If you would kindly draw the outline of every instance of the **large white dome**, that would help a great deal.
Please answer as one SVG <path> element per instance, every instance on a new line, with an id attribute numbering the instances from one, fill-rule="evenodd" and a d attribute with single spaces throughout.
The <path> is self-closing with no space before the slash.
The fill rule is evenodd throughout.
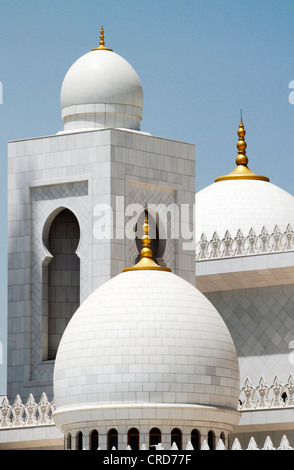
<path id="1" fill-rule="evenodd" d="M 109 49 L 101 46 L 85 54 L 74 63 L 68 71 L 64 79 L 61 90 L 61 105 L 65 131 L 72 131 L 80 129 L 111 127 L 129 128 L 135 130 L 140 130 L 140 122 L 142 118 L 143 106 L 143 92 L 141 83 L 137 74 L 131 65 L 123 58 Z"/>
<path id="2" fill-rule="evenodd" d="M 237 234 L 240 228 L 245 237 L 248 236 L 251 227 L 258 236 L 265 226 L 271 234 L 277 224 L 281 231 L 285 231 L 288 224 L 294 225 L 294 200 L 293 196 L 275 185 L 269 182 L 251 179 L 237 179 L 235 180 L 229 180 L 219 181 L 205 188 L 197 193 L 195 199 L 195 210 L 196 242 L 200 240 L 202 234 L 204 233 L 208 240 L 211 240 L 215 231 L 221 240 L 228 229 L 233 239 Z"/>
<path id="3" fill-rule="evenodd" d="M 58 425 L 66 419 L 61 416 L 83 409 L 96 410 L 106 405 L 119 406 L 133 403 L 141 406 L 155 404 L 209 406 L 236 412 L 240 393 L 238 359 L 232 339 L 224 322 L 212 304 L 192 285 L 170 272 L 149 270 L 123 272 L 100 287 L 81 305 L 67 326 L 60 343 L 55 363 L 54 376 L 54 399 L 56 406 L 55 421 Z"/>

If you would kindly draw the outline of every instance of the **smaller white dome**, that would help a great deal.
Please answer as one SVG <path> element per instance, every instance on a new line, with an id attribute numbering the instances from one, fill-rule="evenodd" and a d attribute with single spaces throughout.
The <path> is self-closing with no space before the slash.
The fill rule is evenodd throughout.
<path id="1" fill-rule="evenodd" d="M 64 79 L 61 90 L 61 105 L 65 131 L 71 131 L 85 129 L 112 127 L 140 130 L 140 122 L 142 118 L 143 104 L 143 92 L 141 83 L 137 74 L 131 65 L 119 55 L 110 50 L 97 48 L 85 54 L 74 63 L 68 71 Z"/>
<path id="2" fill-rule="evenodd" d="M 195 203 L 195 211 L 196 241 L 199 241 L 203 232 L 210 241 L 215 231 L 222 239 L 228 229 L 232 237 L 236 236 L 239 229 L 241 230 L 244 236 L 248 235 L 251 228 L 259 235 L 263 227 L 267 228 L 269 232 L 273 231 L 276 225 L 284 232 L 289 224 L 294 225 L 294 199 L 292 195 L 277 186 L 265 181 L 245 179 L 246 180 L 229 180 L 216 182 L 200 191 L 196 194 Z"/>
<path id="3" fill-rule="evenodd" d="M 245 152 L 247 145 L 244 139 L 246 133 L 241 117 L 238 133 L 239 139 L 237 143 L 238 153 L 236 160 L 237 167 L 228 175 L 217 177 L 215 183 L 198 192 L 195 199 L 195 210 L 196 242 L 200 241 L 202 234 L 210 241 L 215 233 L 222 239 L 228 231 L 234 239 L 240 229 L 243 236 L 247 237 L 252 228 L 257 236 L 261 234 L 264 227 L 269 233 L 273 233 L 276 226 L 282 231 L 286 231 L 288 224 L 294 226 L 294 200 L 293 196 L 280 188 L 270 183 L 268 177 L 257 175 L 248 168 L 248 159 Z"/>

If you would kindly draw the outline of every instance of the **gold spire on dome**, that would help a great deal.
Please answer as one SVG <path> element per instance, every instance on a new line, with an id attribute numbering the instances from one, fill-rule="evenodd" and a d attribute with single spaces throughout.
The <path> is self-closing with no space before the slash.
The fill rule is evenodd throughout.
<path id="1" fill-rule="evenodd" d="M 236 162 L 237 166 L 232 172 L 227 175 L 218 177 L 215 180 L 215 182 L 227 180 L 245 179 L 249 179 L 260 180 L 269 182 L 269 178 L 265 176 L 258 175 L 252 172 L 248 167 L 248 159 L 246 155 L 246 151 L 247 145 L 245 141 L 245 136 L 246 132 L 243 124 L 242 117 L 241 115 L 241 119 L 238 131 L 237 133 L 239 137 L 239 139 L 237 143 L 238 155 L 236 158 Z"/>
<path id="2" fill-rule="evenodd" d="M 142 241 L 141 258 L 139 262 L 135 266 L 131 267 L 123 268 L 122 272 L 137 270 L 158 270 L 172 272 L 169 268 L 158 266 L 160 265 L 156 264 L 152 258 L 153 253 L 150 247 L 151 243 L 151 238 L 150 240 L 149 234 L 148 213 L 145 209 L 145 220 L 143 226 L 144 236 L 143 234 Z"/>
<path id="3" fill-rule="evenodd" d="M 100 32 L 100 43 L 98 47 L 93 49 L 92 50 L 92 51 L 99 50 L 104 50 L 111 51 L 113 50 L 105 47 L 104 36 L 104 30 L 102 25 Z"/>

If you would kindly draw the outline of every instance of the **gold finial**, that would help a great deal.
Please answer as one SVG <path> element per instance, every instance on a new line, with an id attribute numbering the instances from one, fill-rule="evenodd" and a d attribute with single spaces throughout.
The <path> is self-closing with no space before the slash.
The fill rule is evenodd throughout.
<path id="1" fill-rule="evenodd" d="M 111 51 L 113 50 L 105 47 L 104 34 L 104 30 L 102 25 L 100 32 L 100 42 L 99 47 L 92 49 L 92 51 L 97 50 L 104 50 Z"/>
<path id="2" fill-rule="evenodd" d="M 135 266 L 122 269 L 122 272 L 137 270 L 158 270 L 172 272 L 169 268 L 159 266 L 152 258 L 153 254 L 151 248 L 150 249 L 151 241 L 149 234 L 148 213 L 145 209 L 145 218 L 143 226 L 144 234 L 142 238 L 142 248 L 140 253 L 141 255 L 141 259 Z"/>
<path id="3" fill-rule="evenodd" d="M 144 234 L 142 238 L 142 243 L 141 258 L 149 258 L 151 259 L 153 254 L 151 248 L 150 249 L 151 241 L 151 240 L 149 236 L 149 231 L 150 227 L 148 223 L 148 214 L 146 210 L 145 212 L 145 218 L 143 226 Z"/>
<path id="4" fill-rule="evenodd" d="M 246 151 L 247 145 L 244 139 L 246 132 L 243 124 L 242 117 L 241 115 L 241 120 L 239 126 L 238 132 L 237 133 L 239 137 L 239 139 L 237 143 L 238 155 L 236 159 L 236 164 L 239 165 L 243 165 L 247 166 L 248 162 L 248 159 L 246 155 Z"/>
<path id="5" fill-rule="evenodd" d="M 101 27 L 100 34 L 100 46 L 105 46 L 104 37 L 104 31 L 103 27 Z"/>
<path id="6" fill-rule="evenodd" d="M 226 180 L 245 179 L 252 179 L 265 181 L 269 182 L 269 178 L 265 176 L 258 175 L 252 172 L 248 167 L 248 159 L 246 153 L 247 144 L 245 141 L 245 136 L 246 132 L 244 127 L 242 117 L 242 113 L 238 131 L 237 133 L 239 137 L 239 139 L 237 143 L 238 155 L 236 158 L 236 163 L 237 167 L 233 171 L 227 175 L 218 177 L 215 180 L 215 182 Z"/>

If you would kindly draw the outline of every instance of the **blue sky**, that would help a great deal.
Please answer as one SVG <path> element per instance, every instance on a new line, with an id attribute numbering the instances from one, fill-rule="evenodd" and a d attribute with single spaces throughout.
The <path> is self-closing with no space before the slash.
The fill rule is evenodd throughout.
<path id="1" fill-rule="evenodd" d="M 7 141 L 54 134 L 62 129 L 59 100 L 62 81 L 66 72 L 73 62 L 98 44 L 100 26 L 104 26 L 106 44 L 132 64 L 141 79 L 144 92 L 144 113 L 141 129 L 153 135 L 196 144 L 196 191 L 211 184 L 216 176 L 230 172 L 235 166 L 237 132 L 241 109 L 246 130 L 247 152 L 250 168 L 255 172 L 268 176 L 272 182 L 293 194 L 294 120 L 294 105 L 289 102 L 289 83 L 294 80 L 294 0 L 288 0 L 85 0 L 0 0 L 0 78 L 3 88 L 3 102 L 0 106 L 0 215 L 1 219 L 0 250 L 2 262 L 0 268 L 0 340 L 6 348 L 6 273 Z M 0 393 L 5 392 L 5 367 L 0 364 Z"/>

